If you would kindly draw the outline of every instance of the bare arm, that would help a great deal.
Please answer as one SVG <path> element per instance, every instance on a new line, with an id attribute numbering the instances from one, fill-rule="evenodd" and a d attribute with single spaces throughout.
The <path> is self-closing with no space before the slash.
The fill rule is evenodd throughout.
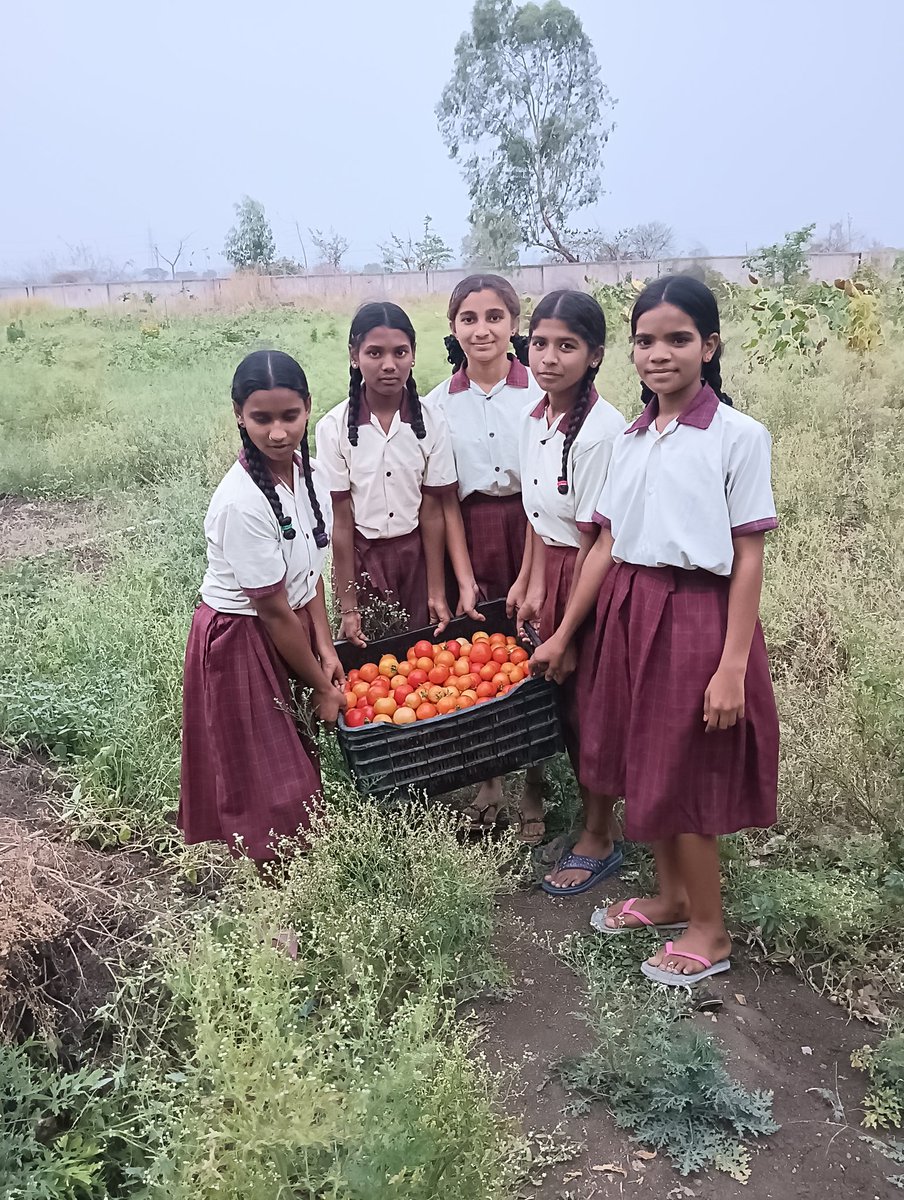
<path id="1" fill-rule="evenodd" d="M 341 696 L 326 675 L 315 655 L 304 627 L 290 607 L 286 591 L 282 589 L 268 596 L 255 598 L 254 603 L 258 616 L 280 655 L 300 682 L 313 690 L 313 702 L 319 718 L 328 723 L 335 723 L 341 702 Z"/>
<path id="2" fill-rule="evenodd" d="M 518 613 L 518 627 L 520 631 L 526 622 L 537 624 L 546 599 L 546 583 L 545 574 L 546 548 L 542 539 L 529 525 L 527 534 L 531 541 L 530 570 L 527 582 L 526 592 Z"/>
<path id="3" fill-rule="evenodd" d="M 435 632 L 439 634 L 449 623 L 451 616 L 445 593 L 445 522 L 442 498 L 434 493 L 424 492 L 422 498 L 419 519 L 419 524 L 426 565 L 429 619 L 437 624 Z"/>
<path id="4" fill-rule="evenodd" d="M 350 497 L 334 500 L 332 548 L 334 572 L 337 590 L 337 600 L 342 615 L 339 635 L 360 646 L 367 644 L 361 633 L 361 625 L 358 603 L 354 551 L 355 524 L 353 504 Z"/>
<path id="5" fill-rule="evenodd" d="M 475 607 L 478 601 L 478 591 L 469 554 L 460 505 L 457 492 L 450 490 L 442 494 L 442 506 L 445 524 L 446 546 L 459 589 L 459 602 L 456 610 L 458 614 L 465 613 L 474 619 L 484 620 L 483 616 L 477 613 Z"/>
<path id="6" fill-rule="evenodd" d="M 315 596 L 306 607 L 312 623 L 317 654 L 323 671 L 333 684 L 341 689 L 344 685 L 345 679 L 344 671 L 335 650 L 326 609 L 323 579 L 321 577 L 318 582 Z"/>
<path id="7" fill-rule="evenodd" d="M 758 533 L 733 539 L 734 559 L 729 592 L 727 627 L 722 656 L 717 670 L 706 690 L 703 715 L 707 733 L 730 728 L 745 716 L 745 679 L 750 648 L 758 616 L 762 585 L 765 533 Z"/>
<path id="8" fill-rule="evenodd" d="M 573 638 L 597 602 L 604 581 L 613 564 L 611 553 L 613 540 L 610 529 L 603 529 L 587 550 L 575 579 L 562 621 L 553 635 L 536 650 L 531 660 L 533 673 L 542 674 L 561 683 L 574 669 L 574 655 L 569 653 Z M 582 534 L 582 548 L 585 537 L 590 543 L 591 534 Z"/>
<path id="9" fill-rule="evenodd" d="M 523 554 L 519 572 L 508 594 L 506 604 L 506 612 L 510 618 L 516 616 L 526 597 L 530 579 L 533 551 L 533 530 L 529 523 L 526 527 Z"/>

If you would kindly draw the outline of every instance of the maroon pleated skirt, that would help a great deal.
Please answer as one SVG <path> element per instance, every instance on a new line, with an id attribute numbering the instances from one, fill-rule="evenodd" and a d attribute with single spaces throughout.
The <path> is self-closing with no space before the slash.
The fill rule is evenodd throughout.
<path id="1" fill-rule="evenodd" d="M 408 627 L 414 629 L 426 627 L 429 622 L 426 565 L 420 531 L 416 528 L 408 534 L 393 538 L 369 539 L 355 531 L 355 567 L 358 587 L 375 597 L 401 605 L 408 614 Z"/>
<path id="2" fill-rule="evenodd" d="M 540 620 L 540 634 L 545 641 L 553 634 L 563 618 L 570 592 L 578 552 L 576 548 L 544 545 L 544 566 L 546 597 Z M 560 688 L 560 708 L 565 744 L 576 774 L 579 760 L 580 722 L 574 674 Z"/>
<path id="3" fill-rule="evenodd" d="M 178 823 L 188 844 L 213 840 L 226 843 L 234 853 L 262 861 L 276 857 L 279 838 L 303 836 L 320 804 L 321 775 L 313 742 L 300 731 L 290 711 L 292 700 L 289 670 L 257 616 L 219 613 L 202 602 L 194 613 L 185 654 L 180 801 Z M 307 613 L 299 609 L 298 617 L 310 625 Z"/>
<path id="4" fill-rule="evenodd" d="M 521 569 L 527 521 L 520 493 L 506 497 L 494 497 L 479 493 L 473 493 L 460 503 L 467 545 L 477 585 L 483 599 L 490 600 L 506 597 Z M 450 596 L 456 593 L 450 588 Z"/>
<path id="5" fill-rule="evenodd" d="M 597 606 L 595 626 L 583 643 L 576 683 L 584 710 L 594 715 L 581 728 L 579 780 L 594 792 L 625 797 L 626 835 L 634 840 L 651 841 L 689 833 L 711 836 L 728 834 L 750 827 L 768 827 L 776 821 L 779 737 L 778 718 L 762 629 L 757 622 L 749 656 L 745 684 L 745 717 L 733 728 L 706 734 L 703 717 L 704 693 L 721 659 L 727 625 L 729 579 L 698 571 L 617 564 L 609 571 Z"/>

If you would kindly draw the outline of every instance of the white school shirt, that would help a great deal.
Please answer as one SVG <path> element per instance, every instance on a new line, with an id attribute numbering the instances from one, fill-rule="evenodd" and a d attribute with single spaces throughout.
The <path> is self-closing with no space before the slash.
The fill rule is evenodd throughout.
<path id="1" fill-rule="evenodd" d="M 328 549 L 317 547 L 314 538 L 315 521 L 307 491 L 300 456 L 294 456 L 294 494 L 282 481 L 275 484 L 284 515 L 291 518 L 297 537 L 286 541 L 269 503 L 248 472 L 240 458 L 227 473 L 213 494 L 204 523 L 208 565 L 200 591 L 203 602 L 219 612 L 256 616 L 254 599 L 285 590 L 291 609 L 300 608 L 314 598 Z M 332 508 L 325 473 L 311 463 L 315 491 L 328 536 L 332 528 Z"/>
<path id="2" fill-rule="evenodd" d="M 509 373 L 486 393 L 470 378 L 464 366 L 431 391 L 424 401 L 427 406 L 438 405 L 442 410 L 449 426 L 459 484 L 459 497 L 461 501 L 475 492 L 498 498 L 515 495 L 522 490 L 519 463 L 519 433 L 522 413 L 526 402 L 534 404 L 544 393 L 527 368 L 516 358 L 510 356 Z"/>
<path id="3" fill-rule="evenodd" d="M 774 529 L 778 524 L 770 479 L 771 439 L 764 425 L 722 402 L 707 384 L 684 411 L 659 433 L 655 424 L 659 401 L 655 398 L 616 442 L 609 473 L 597 504 L 594 521 L 613 532 L 613 558 L 637 565 L 705 570 L 720 576 L 730 576 L 735 556 L 731 538 Z"/>
<path id="4" fill-rule="evenodd" d="M 315 434 L 319 466 L 326 471 L 334 501 L 351 497 L 356 529 L 368 539 L 386 539 L 408 534 L 417 527 L 423 493 L 440 493 L 457 488 L 457 478 L 448 427 L 441 410 L 435 406 L 421 406 L 427 436 L 419 440 L 412 428 L 407 395 L 403 398 L 400 411 L 394 415 L 388 433 L 384 431 L 377 417 L 370 413 L 363 388 L 359 410 L 358 443 L 353 447 L 348 436 L 348 399 L 329 411 L 319 420 Z"/>
<path id="5" fill-rule="evenodd" d="M 587 413 L 568 454 L 568 492 L 564 496 L 558 492 L 558 480 L 561 474 L 563 443 L 571 414 L 562 414 L 549 426 L 547 419 L 549 401 L 545 394 L 539 403 L 526 409 L 522 415 L 519 451 L 523 504 L 531 526 L 547 545 L 579 548 L 581 528 L 592 528 L 593 516 L 602 483 L 605 479 L 614 442 L 623 432 L 626 422 L 619 412 L 592 389 Z"/>

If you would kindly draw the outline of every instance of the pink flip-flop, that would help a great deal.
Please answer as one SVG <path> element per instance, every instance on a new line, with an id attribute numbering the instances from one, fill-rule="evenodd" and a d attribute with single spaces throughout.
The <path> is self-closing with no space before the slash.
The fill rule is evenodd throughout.
<path id="1" fill-rule="evenodd" d="M 659 967 L 653 966 L 645 961 L 641 965 L 641 972 L 648 978 L 663 985 L 675 987 L 682 986 L 690 987 L 705 979 L 730 969 L 730 960 L 727 958 L 714 963 L 704 957 L 692 953 L 675 950 L 672 941 L 667 941 L 664 947 L 664 954 L 685 958 L 701 964 L 702 970 L 688 974 L 667 971 Z"/>
<path id="2" fill-rule="evenodd" d="M 610 906 L 606 908 L 597 908 L 591 916 L 590 923 L 595 930 L 606 935 L 616 935 L 624 933 L 635 932 L 645 927 L 661 930 L 683 930 L 687 928 L 687 922 L 669 922 L 661 924 L 656 924 L 639 911 L 633 908 L 640 898 L 632 897 L 626 901 L 622 909 L 621 913 L 613 915 L 612 919 L 617 920 L 626 915 L 635 917 L 642 924 L 638 926 L 628 925 L 624 923 L 613 928 L 608 927 L 605 923 L 610 914 Z"/>

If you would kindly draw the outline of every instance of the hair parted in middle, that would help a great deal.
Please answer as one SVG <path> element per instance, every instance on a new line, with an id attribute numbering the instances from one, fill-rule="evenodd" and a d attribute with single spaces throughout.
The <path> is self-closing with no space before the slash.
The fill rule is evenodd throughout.
<path id="1" fill-rule="evenodd" d="M 399 305 L 391 302 L 369 302 L 360 306 L 356 312 L 349 331 L 349 349 L 352 354 L 357 353 L 366 335 L 374 329 L 383 327 L 404 333 L 410 342 L 413 353 L 416 349 L 416 333 L 409 317 Z M 349 400 L 347 424 L 349 440 L 353 447 L 358 444 L 358 428 L 363 380 L 362 372 L 356 364 L 349 363 Z M 424 439 L 426 432 L 420 400 L 414 377 L 410 373 L 406 386 L 411 415 L 411 426 L 418 439 Z"/>

